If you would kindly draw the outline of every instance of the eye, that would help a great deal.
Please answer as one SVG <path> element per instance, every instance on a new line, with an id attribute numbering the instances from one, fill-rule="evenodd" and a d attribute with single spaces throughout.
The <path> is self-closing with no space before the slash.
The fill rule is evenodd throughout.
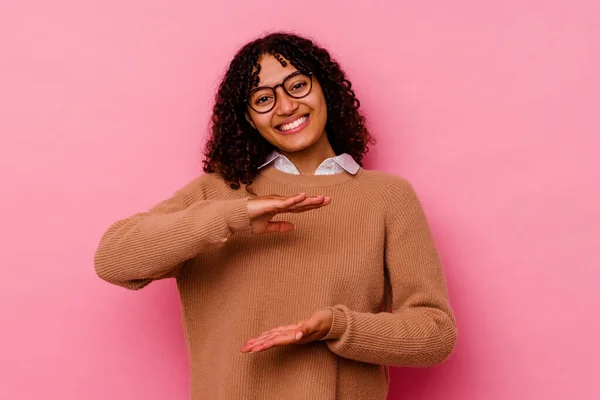
<path id="1" fill-rule="evenodd" d="M 267 96 L 263 96 L 261 97 L 256 100 L 256 104 L 260 104 L 265 102 L 268 101 L 268 97 Z"/>
<path id="2" fill-rule="evenodd" d="M 263 94 L 264 95 L 258 95 L 253 99 L 253 103 L 256 105 L 263 105 L 272 102 L 273 97 L 272 96 Z"/>
<path id="3" fill-rule="evenodd" d="M 294 85 L 293 84 L 292 90 L 296 91 L 301 89 L 306 86 L 306 83 L 304 82 L 299 82 Z"/>

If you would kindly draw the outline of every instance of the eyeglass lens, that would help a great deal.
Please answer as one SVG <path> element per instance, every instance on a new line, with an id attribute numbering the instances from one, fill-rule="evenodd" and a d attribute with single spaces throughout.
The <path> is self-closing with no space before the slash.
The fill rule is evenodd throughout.
<path id="1" fill-rule="evenodd" d="M 268 112 L 274 107 L 276 100 L 275 89 L 268 87 L 259 88 L 251 92 L 248 101 L 250 106 L 257 112 Z M 311 89 L 311 77 L 300 73 L 288 77 L 281 85 L 286 93 L 293 98 L 301 98 L 307 95 Z"/>

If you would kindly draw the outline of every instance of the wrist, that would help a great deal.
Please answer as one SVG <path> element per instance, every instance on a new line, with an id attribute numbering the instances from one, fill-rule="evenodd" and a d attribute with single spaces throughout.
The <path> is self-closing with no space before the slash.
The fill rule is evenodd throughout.
<path id="1" fill-rule="evenodd" d="M 328 332 L 321 340 L 333 340 L 340 339 L 343 335 L 346 330 L 347 326 L 347 317 L 341 306 L 335 306 L 333 307 L 329 307 L 332 313 L 332 318 L 331 327 Z"/>

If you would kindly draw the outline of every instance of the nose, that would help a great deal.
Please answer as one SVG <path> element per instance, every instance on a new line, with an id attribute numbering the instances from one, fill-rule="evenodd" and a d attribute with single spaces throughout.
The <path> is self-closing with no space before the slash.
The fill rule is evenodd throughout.
<path id="1" fill-rule="evenodd" d="M 281 86 L 276 89 L 277 93 L 276 113 L 279 115 L 291 115 L 298 108 L 298 104 L 293 97 L 287 95 Z"/>

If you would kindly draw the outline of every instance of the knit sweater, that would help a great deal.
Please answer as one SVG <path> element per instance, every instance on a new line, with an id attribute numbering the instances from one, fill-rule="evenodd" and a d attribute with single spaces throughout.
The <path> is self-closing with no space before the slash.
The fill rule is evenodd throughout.
<path id="1" fill-rule="evenodd" d="M 404 179 L 384 172 L 360 169 L 356 175 L 341 173 L 333 175 L 290 175 L 269 166 L 260 172 L 251 187 L 257 196 L 273 194 L 289 196 L 302 192 L 331 197 L 331 205 L 306 212 L 276 215 L 273 219 L 290 221 L 296 226 L 292 232 L 252 235 L 246 202 L 252 195 L 243 188 L 232 190 L 217 173 L 202 175 L 147 212 L 137 214 L 114 223 L 103 236 L 95 257 L 96 272 L 105 281 L 131 289 L 139 289 L 158 279 L 175 278 L 180 296 L 191 371 L 191 396 L 193 400 L 248 399 L 384 400 L 388 389 L 388 366 L 430 366 L 439 364 L 450 355 L 456 339 L 455 320 L 449 303 L 443 270 L 424 212 L 412 186 Z M 333 310 L 332 328 L 322 340 L 304 344 L 280 346 L 258 353 L 242 353 L 241 348 L 248 339 L 266 330 L 304 319 L 323 307 Z"/>

